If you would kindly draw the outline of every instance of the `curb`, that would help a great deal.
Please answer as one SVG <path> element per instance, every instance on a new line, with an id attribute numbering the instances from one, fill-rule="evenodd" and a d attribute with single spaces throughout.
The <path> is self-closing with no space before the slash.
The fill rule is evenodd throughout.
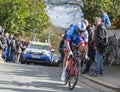
<path id="1" fill-rule="evenodd" d="M 111 28 L 107 28 L 107 30 L 120 30 L 120 28 L 110 27 Z"/>
<path id="2" fill-rule="evenodd" d="M 59 67 L 63 68 L 63 63 L 61 63 L 60 62 Z"/>
<path id="3" fill-rule="evenodd" d="M 120 90 L 120 87 L 117 86 L 106 82 L 95 78 L 93 77 L 88 76 L 90 75 L 81 75 L 83 74 L 79 75 L 94 82 L 107 87 L 110 88 L 117 90 Z"/>

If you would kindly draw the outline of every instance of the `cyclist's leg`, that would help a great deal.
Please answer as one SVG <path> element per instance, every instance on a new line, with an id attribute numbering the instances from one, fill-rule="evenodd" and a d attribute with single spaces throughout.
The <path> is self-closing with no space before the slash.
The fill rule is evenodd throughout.
<path id="1" fill-rule="evenodd" d="M 74 40 L 73 43 L 74 41 L 74 45 L 75 43 L 78 48 L 79 52 L 79 64 L 81 64 L 81 62 L 83 58 L 82 59 L 83 54 L 85 51 L 85 43 L 83 39 L 82 40 L 81 36 L 77 36 Z M 80 70 L 80 69 L 79 68 L 79 70 Z"/>
<path id="2" fill-rule="evenodd" d="M 63 67 L 67 66 L 66 65 L 66 63 L 67 53 L 64 52 L 65 55 L 63 61 Z"/>
<path id="3" fill-rule="evenodd" d="M 64 58 L 63 67 L 63 71 L 61 76 L 61 80 L 64 81 L 65 81 L 66 67 L 67 69 L 68 63 L 67 59 L 68 55 L 68 51 L 66 50 L 64 50 L 65 57 Z"/>

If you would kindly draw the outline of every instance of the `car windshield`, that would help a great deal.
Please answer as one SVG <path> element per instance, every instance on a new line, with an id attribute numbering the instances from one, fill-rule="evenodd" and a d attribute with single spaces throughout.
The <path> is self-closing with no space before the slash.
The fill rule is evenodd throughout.
<path id="1" fill-rule="evenodd" d="M 46 45 L 41 45 L 35 44 L 31 44 L 30 43 L 29 48 L 37 49 L 48 50 L 48 46 Z"/>

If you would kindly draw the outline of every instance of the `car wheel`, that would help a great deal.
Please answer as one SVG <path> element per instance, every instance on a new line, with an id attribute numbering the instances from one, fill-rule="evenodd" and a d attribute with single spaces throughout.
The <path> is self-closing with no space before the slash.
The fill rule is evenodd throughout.
<path id="1" fill-rule="evenodd" d="M 27 62 L 25 63 L 28 65 L 31 63 Z"/>
<path id="2" fill-rule="evenodd" d="M 54 64 L 54 66 L 59 67 L 59 63 L 55 63 L 57 64 Z"/>
<path id="3" fill-rule="evenodd" d="M 21 64 L 25 64 L 25 62 L 21 61 Z"/>

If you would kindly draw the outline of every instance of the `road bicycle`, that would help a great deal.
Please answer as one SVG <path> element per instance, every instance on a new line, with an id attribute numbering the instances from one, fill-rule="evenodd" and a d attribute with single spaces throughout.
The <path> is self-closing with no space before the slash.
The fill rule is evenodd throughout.
<path id="1" fill-rule="evenodd" d="M 65 85 L 69 84 L 68 85 L 69 90 L 72 90 L 76 85 L 79 77 L 80 65 L 79 52 L 77 47 L 74 47 L 73 52 L 73 56 L 72 54 L 68 60 L 69 60 L 69 65 L 67 69 L 66 70 L 66 74 Z"/>
<path id="2" fill-rule="evenodd" d="M 107 61 L 109 60 L 110 62 L 109 66 L 111 66 L 115 60 L 115 59 L 118 60 L 119 56 L 118 58 L 119 54 L 118 56 L 119 52 L 118 43 L 118 39 L 115 33 L 113 36 L 108 37 L 108 43 L 105 49 L 105 53 L 104 51 L 103 56 L 104 60 L 108 60 Z"/>

